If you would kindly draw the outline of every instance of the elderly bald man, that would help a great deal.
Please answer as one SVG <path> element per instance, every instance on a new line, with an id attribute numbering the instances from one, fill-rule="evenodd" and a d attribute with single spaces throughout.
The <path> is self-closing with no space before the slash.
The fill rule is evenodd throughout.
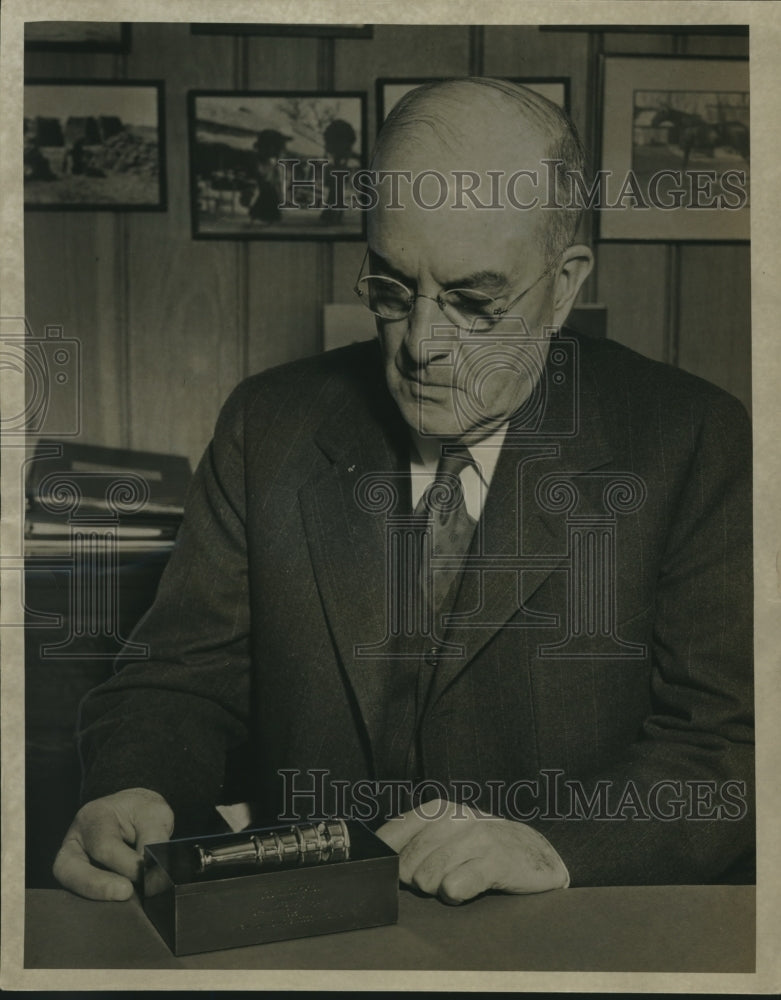
<path id="1" fill-rule="evenodd" d="M 379 192 L 370 212 L 367 255 L 355 285 L 360 300 L 375 314 L 378 339 L 251 377 L 227 401 L 190 490 L 183 527 L 153 606 L 132 637 L 149 645 L 149 660 L 130 664 L 85 700 L 81 721 L 85 799 L 54 865 L 61 884 L 90 897 L 121 900 L 131 893 L 144 843 L 170 837 L 176 819 L 196 805 L 251 798 L 268 822 L 335 814 L 368 820 L 400 854 L 401 881 L 455 903 L 492 889 L 521 894 L 578 885 L 714 881 L 752 848 L 750 435 L 741 404 L 709 384 L 611 343 L 568 334 L 562 327 L 593 262 L 589 247 L 574 243 L 579 214 L 564 198 L 522 198 L 518 179 L 583 171 L 582 146 L 560 109 L 527 89 L 491 79 L 467 79 L 418 87 L 395 108 L 380 134 L 374 160 Z M 226 760 L 243 763 L 240 791 L 226 777 Z M 393 196 L 383 195 L 382 179 L 395 178 Z"/>

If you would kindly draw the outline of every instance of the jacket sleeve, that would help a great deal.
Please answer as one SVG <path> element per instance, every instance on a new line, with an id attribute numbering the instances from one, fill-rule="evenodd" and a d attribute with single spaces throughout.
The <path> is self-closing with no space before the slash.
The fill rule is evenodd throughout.
<path id="1" fill-rule="evenodd" d="M 626 794 L 624 814 L 614 819 L 587 817 L 581 809 L 565 819 L 541 817 L 531 823 L 552 842 L 570 871 L 572 885 L 675 883 L 713 881 L 753 845 L 753 739 L 751 439 L 749 420 L 739 402 L 720 395 L 699 428 L 691 466 L 669 525 L 657 586 L 651 655 L 651 712 L 645 720 L 641 736 L 612 767 L 583 781 L 585 794 L 594 795 L 600 781 L 609 789 L 613 806 Z"/>
<path id="2" fill-rule="evenodd" d="M 222 408 L 212 440 L 197 468 L 186 498 L 184 519 L 153 605 L 131 635 L 132 641 L 148 646 L 147 658 L 129 662 L 107 682 L 91 692 L 81 704 L 79 741 L 84 776 L 81 796 L 85 801 L 129 787 L 145 787 L 161 793 L 175 809 L 219 800 L 227 750 L 246 740 L 250 667 L 248 578 L 245 533 L 245 501 L 243 455 L 243 390 L 240 385 Z"/>

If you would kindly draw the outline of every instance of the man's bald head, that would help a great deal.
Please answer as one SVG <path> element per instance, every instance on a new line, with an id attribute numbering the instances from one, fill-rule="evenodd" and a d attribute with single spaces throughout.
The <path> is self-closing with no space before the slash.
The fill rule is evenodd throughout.
<path id="1" fill-rule="evenodd" d="M 563 161 L 557 173 L 556 203 L 569 205 L 569 190 L 563 188 L 563 178 L 570 172 L 582 175 L 584 168 L 584 151 L 574 126 L 566 114 L 555 104 L 528 88 L 499 79 L 478 77 L 432 82 L 418 87 L 406 94 L 393 109 L 382 127 L 374 153 L 373 165 L 400 167 L 406 158 L 420 165 L 430 156 L 430 166 L 439 167 L 444 157 L 452 170 L 502 171 L 507 179 L 518 169 L 538 169 L 542 158 Z M 551 261 L 575 239 L 581 213 L 576 207 L 543 209 L 541 232 L 546 260 Z"/>

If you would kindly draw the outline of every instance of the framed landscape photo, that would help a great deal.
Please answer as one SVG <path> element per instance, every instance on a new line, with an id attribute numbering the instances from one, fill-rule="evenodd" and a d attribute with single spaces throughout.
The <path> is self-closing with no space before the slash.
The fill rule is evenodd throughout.
<path id="1" fill-rule="evenodd" d="M 27 21 L 25 25 L 25 48 L 34 51 L 71 51 L 116 53 L 129 51 L 131 26 L 129 22 L 95 21 Z"/>
<path id="2" fill-rule="evenodd" d="M 27 210 L 164 210 L 166 206 L 163 83 L 156 81 L 36 80 L 25 83 L 24 118 L 24 201 Z"/>
<path id="3" fill-rule="evenodd" d="M 725 242 L 749 240 L 750 113 L 748 60 L 736 58 L 645 56 L 604 56 L 602 65 L 603 87 L 600 173 L 594 181 L 599 187 L 598 238 L 602 240 L 712 241 Z"/>
<path id="4" fill-rule="evenodd" d="M 406 93 L 423 84 L 438 81 L 441 77 L 417 78 L 378 78 L 376 85 L 377 115 L 378 128 L 381 126 L 390 111 Z M 565 110 L 569 111 L 569 85 L 570 81 L 568 77 L 508 77 L 508 82 L 520 84 L 533 90 Z"/>
<path id="5" fill-rule="evenodd" d="M 353 92 L 323 92 L 191 91 L 189 97 L 192 233 L 196 239 L 359 240 L 364 238 L 366 212 L 361 210 L 353 180 L 366 164 L 365 93 Z"/>

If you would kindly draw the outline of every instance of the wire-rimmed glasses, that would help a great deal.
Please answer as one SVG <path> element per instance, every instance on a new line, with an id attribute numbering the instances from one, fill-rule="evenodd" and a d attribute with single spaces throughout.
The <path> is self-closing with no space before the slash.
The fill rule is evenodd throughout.
<path id="1" fill-rule="evenodd" d="M 414 292 L 397 279 L 385 275 L 361 274 L 371 251 L 367 250 L 354 289 L 361 303 L 375 315 L 389 321 L 400 321 L 409 316 L 418 297 L 436 302 L 442 312 L 454 326 L 474 332 L 483 332 L 491 329 L 529 292 L 555 268 L 563 252 L 559 253 L 549 266 L 526 288 L 504 307 L 497 305 L 497 299 L 478 289 L 457 288 L 442 290 L 434 297 Z"/>

